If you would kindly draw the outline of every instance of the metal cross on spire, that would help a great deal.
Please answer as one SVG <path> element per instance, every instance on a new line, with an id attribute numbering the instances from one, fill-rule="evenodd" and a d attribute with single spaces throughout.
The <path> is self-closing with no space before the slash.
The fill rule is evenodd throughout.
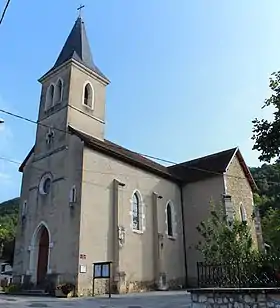
<path id="1" fill-rule="evenodd" d="M 81 17 L 82 11 L 82 9 L 86 6 L 81 4 L 77 9 L 79 12 L 79 17 Z"/>

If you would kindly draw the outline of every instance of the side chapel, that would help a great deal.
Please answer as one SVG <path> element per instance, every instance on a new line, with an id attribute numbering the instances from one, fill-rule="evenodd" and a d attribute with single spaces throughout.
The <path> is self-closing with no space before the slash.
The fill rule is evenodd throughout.
<path id="1" fill-rule="evenodd" d="M 94 63 L 86 33 L 84 22 L 80 16 L 76 21 L 53 67 L 39 80 L 42 85 L 35 143 L 19 169 L 23 173 L 21 193 L 20 214 L 16 240 L 14 263 L 14 278 L 40 286 L 50 280 L 69 282 L 76 284 L 79 295 L 88 294 L 92 288 L 92 263 L 102 261 L 112 261 L 112 283 L 116 292 L 127 292 L 155 288 L 175 288 L 196 284 L 196 262 L 202 259 L 193 246 L 200 240 L 196 227 L 209 213 L 209 201 L 222 202 L 228 215 L 235 215 L 249 224 L 256 245 L 262 245 L 259 220 L 252 218 L 253 208 L 253 195 L 256 185 L 239 149 L 235 148 L 168 167 L 159 164 L 106 139 L 104 135 L 107 78 Z"/>

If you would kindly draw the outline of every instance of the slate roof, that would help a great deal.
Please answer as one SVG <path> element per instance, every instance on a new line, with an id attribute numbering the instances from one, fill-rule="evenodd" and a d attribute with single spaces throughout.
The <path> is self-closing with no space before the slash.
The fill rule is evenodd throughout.
<path id="1" fill-rule="evenodd" d="M 180 178 L 185 183 L 189 183 L 196 182 L 202 180 L 220 175 L 227 171 L 227 168 L 232 159 L 234 155 L 236 155 L 242 168 L 245 175 L 253 191 L 257 190 L 257 186 L 247 165 L 244 160 L 240 151 L 237 147 L 233 148 L 216 153 L 199 158 L 188 161 L 168 167 L 168 170 L 173 174 Z"/>
<path id="2" fill-rule="evenodd" d="M 186 182 L 193 182 L 218 175 L 224 173 L 230 161 L 237 149 L 236 147 L 231 149 L 227 150 L 216 153 L 199 158 L 188 161 L 169 167 L 169 170 L 174 174 L 176 174 Z"/>
<path id="3" fill-rule="evenodd" d="M 93 149 L 108 155 L 109 156 L 125 162 L 129 164 L 144 170 L 151 171 L 159 176 L 164 177 L 170 179 L 174 181 L 179 181 L 180 179 L 175 175 L 170 172 L 166 167 L 135 152 L 114 143 L 106 139 L 103 141 L 88 135 L 69 126 L 69 130 L 74 134 L 84 141 L 87 146 Z"/>
<path id="4" fill-rule="evenodd" d="M 256 185 L 248 167 L 243 158 L 240 151 L 237 147 L 199 158 L 168 167 L 162 165 L 135 152 L 120 146 L 106 139 L 103 141 L 86 134 L 70 126 L 69 127 L 69 132 L 75 135 L 84 141 L 85 145 L 94 150 L 102 153 L 118 160 L 125 162 L 130 165 L 134 166 L 175 182 L 187 184 L 203 180 L 209 178 L 222 175 L 226 170 L 233 156 L 236 155 L 247 178 L 253 191 L 257 189 Z M 19 169 L 22 173 L 24 167 L 34 150 L 34 147 L 33 147 L 22 164 Z"/>
<path id="5" fill-rule="evenodd" d="M 54 65 L 48 73 L 61 65 L 71 59 L 73 59 L 77 61 L 93 71 L 100 76 L 108 80 L 108 79 L 98 68 L 94 63 L 89 42 L 87 36 L 84 22 L 81 17 L 78 17 L 59 55 Z"/>

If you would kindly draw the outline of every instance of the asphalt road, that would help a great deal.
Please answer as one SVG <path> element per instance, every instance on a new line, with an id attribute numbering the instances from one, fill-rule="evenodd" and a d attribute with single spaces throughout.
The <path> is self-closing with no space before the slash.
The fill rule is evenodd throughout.
<path id="1" fill-rule="evenodd" d="M 190 295 L 185 291 L 165 291 L 163 292 L 155 292 L 119 295 L 112 295 L 111 299 L 104 296 L 92 298 L 78 298 L 62 299 L 46 297 L 36 297 L 14 296 L 0 295 L 0 308 L 22 308 L 33 307 L 62 308 L 139 308 L 168 308 L 172 307 L 181 308 L 191 308 Z"/>

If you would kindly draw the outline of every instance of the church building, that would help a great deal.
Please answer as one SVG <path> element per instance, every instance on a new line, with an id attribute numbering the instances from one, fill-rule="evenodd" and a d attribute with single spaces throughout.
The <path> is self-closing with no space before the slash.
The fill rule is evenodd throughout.
<path id="1" fill-rule="evenodd" d="M 105 139 L 104 132 L 105 124 L 106 88 L 109 84 L 109 80 L 94 63 L 83 20 L 78 17 L 53 67 L 39 80 L 42 85 L 35 143 L 19 169 L 23 173 L 20 203 L 20 213 L 14 257 L 14 279 L 40 287 L 49 281 L 75 283 L 78 295 L 88 295 L 92 293 L 93 271 L 93 262 L 112 261 L 112 286 L 116 292 L 130 292 L 157 288 L 172 289 L 196 285 L 196 263 L 202 259 L 195 247 L 200 238 L 196 228 L 209 214 L 211 200 L 223 205 L 228 215 L 234 214 L 241 219 L 247 221 L 256 244 L 261 245 L 261 232 L 259 223 L 253 216 L 253 195 L 256 185 L 239 149 L 234 148 L 200 158 L 167 167 Z"/>

